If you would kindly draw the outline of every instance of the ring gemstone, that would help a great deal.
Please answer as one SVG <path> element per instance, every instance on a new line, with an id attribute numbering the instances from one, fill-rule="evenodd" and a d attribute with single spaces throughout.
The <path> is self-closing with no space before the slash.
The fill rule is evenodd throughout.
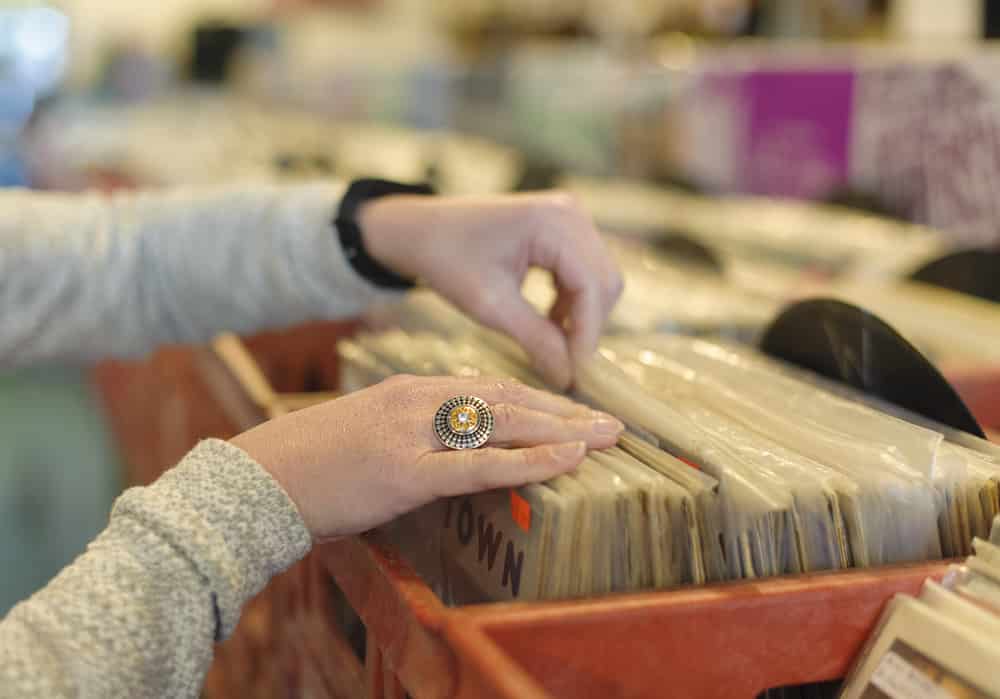
<path id="1" fill-rule="evenodd" d="M 466 405 L 462 405 L 452 409 L 449 415 L 449 426 L 454 433 L 461 434 L 467 434 L 475 431 L 479 423 L 479 417 L 477 412 L 472 406 Z"/>

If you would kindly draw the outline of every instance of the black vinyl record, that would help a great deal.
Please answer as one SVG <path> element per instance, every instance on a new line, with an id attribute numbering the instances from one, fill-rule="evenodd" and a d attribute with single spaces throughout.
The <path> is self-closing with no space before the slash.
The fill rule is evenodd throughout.
<path id="1" fill-rule="evenodd" d="M 890 402 L 937 422 L 985 438 L 983 430 L 952 386 L 924 356 L 894 329 L 874 315 L 853 305 L 830 299 L 815 299 L 796 303 L 786 308 L 765 331 L 760 343 L 761 350 L 770 356 L 792 363 Z"/>
<path id="2" fill-rule="evenodd" d="M 926 264 L 910 276 L 912 280 L 932 285 L 995 302 L 1000 301 L 1000 252 L 989 250 L 965 250 L 951 253 Z"/>

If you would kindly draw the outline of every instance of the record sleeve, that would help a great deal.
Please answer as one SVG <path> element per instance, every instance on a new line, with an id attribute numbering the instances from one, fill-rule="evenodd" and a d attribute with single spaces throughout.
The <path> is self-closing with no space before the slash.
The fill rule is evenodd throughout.
<path id="1" fill-rule="evenodd" d="M 901 596 L 891 601 L 879 625 L 862 654 L 860 661 L 845 681 L 841 696 L 845 699 L 997 699 L 1000 695 L 1000 674 L 995 671 L 1000 665 L 1000 650 L 960 622 L 915 599 Z"/>

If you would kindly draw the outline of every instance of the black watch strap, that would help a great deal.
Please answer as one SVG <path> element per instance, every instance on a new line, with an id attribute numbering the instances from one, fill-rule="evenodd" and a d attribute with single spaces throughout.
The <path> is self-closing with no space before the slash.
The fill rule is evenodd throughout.
<path id="1" fill-rule="evenodd" d="M 427 195 L 434 194 L 433 188 L 425 184 L 412 185 L 377 179 L 368 178 L 353 181 L 343 197 L 334 223 L 345 257 L 357 273 L 372 284 L 382 288 L 403 290 L 411 288 L 415 285 L 414 281 L 401 276 L 383 266 L 371 256 L 365 248 L 361 229 L 357 222 L 357 212 L 363 204 L 373 199 L 393 194 Z"/>

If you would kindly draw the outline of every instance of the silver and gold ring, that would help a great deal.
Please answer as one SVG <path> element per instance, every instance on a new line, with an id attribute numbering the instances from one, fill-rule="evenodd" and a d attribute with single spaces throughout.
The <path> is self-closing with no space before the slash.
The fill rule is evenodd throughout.
<path id="1" fill-rule="evenodd" d="M 485 401 L 475 396 L 456 396 L 444 402 L 435 414 L 434 421 L 434 431 L 443 445 L 451 449 L 468 449 L 482 447 L 491 436 L 494 425 L 493 413 Z"/>

